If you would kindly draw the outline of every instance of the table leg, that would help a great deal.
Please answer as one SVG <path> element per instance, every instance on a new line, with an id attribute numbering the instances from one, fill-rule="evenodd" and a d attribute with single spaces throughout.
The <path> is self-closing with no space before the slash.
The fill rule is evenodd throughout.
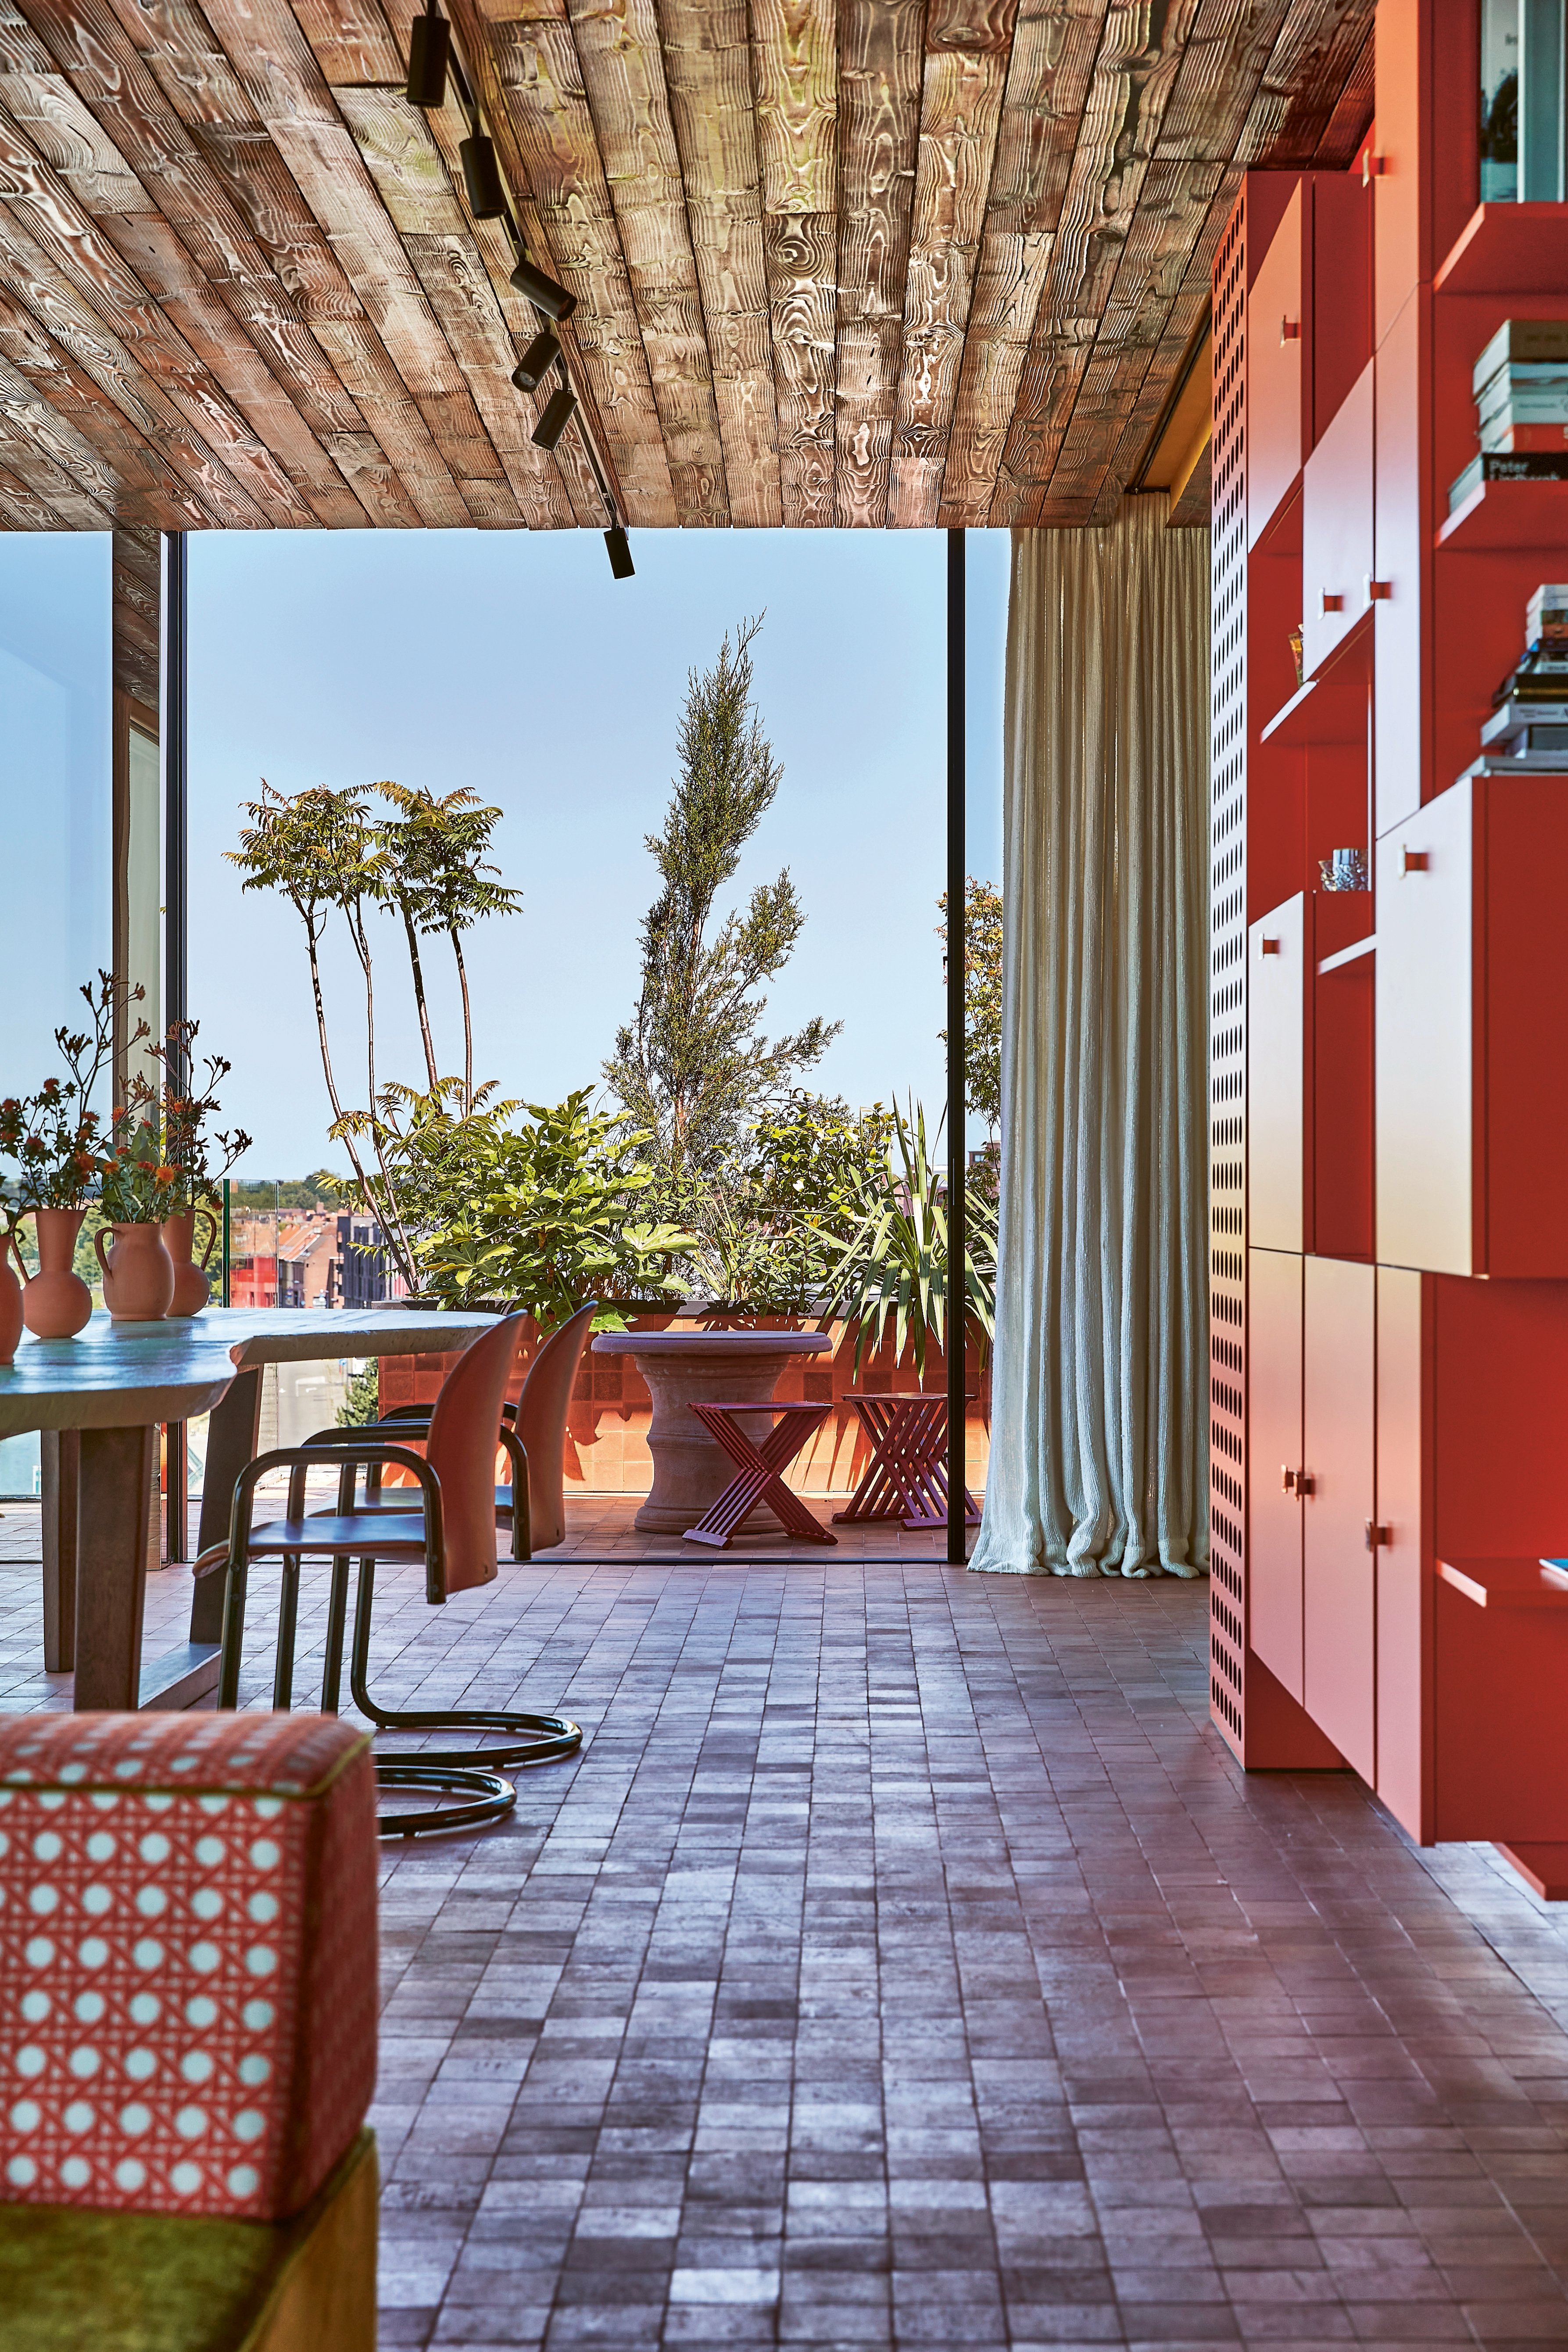
<path id="1" fill-rule="evenodd" d="M 146 1570 L 146 1539 L 156 1468 L 156 1427 L 89 1429 L 80 1432 L 77 1549 L 77 1655 L 74 1702 L 77 1710 L 132 1710 L 139 1705 L 143 1600 Z"/>
<path id="2" fill-rule="evenodd" d="M 210 1416 L 198 1537 L 198 1554 L 228 1538 L 233 1496 L 241 1473 L 256 1454 L 261 1407 L 262 1367 L 241 1370 Z M 190 1633 L 192 1644 L 221 1642 L 225 1580 L 221 1573 L 195 1580 Z"/>
<path id="3" fill-rule="evenodd" d="M 165 1556 L 170 1564 L 183 1562 L 188 1557 L 188 1452 L 185 1423 L 168 1423 L 165 1433 Z"/>
<path id="4" fill-rule="evenodd" d="M 50 1673 L 71 1672 L 75 1664 L 77 1599 L 77 1562 L 79 1442 L 77 1430 L 46 1430 L 40 1433 L 41 1481 L 40 1486 L 45 1669 Z"/>

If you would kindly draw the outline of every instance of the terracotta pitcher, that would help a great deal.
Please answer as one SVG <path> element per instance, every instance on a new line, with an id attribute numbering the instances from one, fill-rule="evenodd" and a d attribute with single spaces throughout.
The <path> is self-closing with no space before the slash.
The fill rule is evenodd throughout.
<path id="1" fill-rule="evenodd" d="M 106 1250 L 107 1234 L 101 1229 L 94 1235 L 94 1246 L 103 1273 L 104 1302 L 113 1320 L 137 1321 L 162 1319 L 170 1312 L 174 1288 L 174 1266 L 157 1223 L 116 1223 L 110 1228 L 114 1241 Z"/>
<path id="2" fill-rule="evenodd" d="M 88 1324 L 92 1311 L 91 1293 L 86 1282 L 73 1271 L 75 1247 L 85 1211 L 41 1208 L 34 1213 L 40 1271 L 26 1282 L 23 1295 L 22 1314 L 27 1329 L 41 1339 L 72 1337 Z"/>
<path id="3" fill-rule="evenodd" d="M 191 1317 L 202 1311 L 210 1299 L 210 1280 L 205 1271 L 220 1232 L 219 1221 L 209 1208 L 198 1207 L 164 1219 L 160 1229 L 174 1266 L 174 1286 L 172 1304 L 168 1311 L 172 1317 Z M 202 1259 L 197 1263 L 193 1257 L 194 1227 L 197 1217 L 206 1218 L 210 1230 Z"/>
<path id="4" fill-rule="evenodd" d="M 22 1287 L 11 1267 L 10 1259 L 16 1250 L 14 1234 L 0 1232 L 0 1367 L 11 1365 L 23 1328 Z"/>

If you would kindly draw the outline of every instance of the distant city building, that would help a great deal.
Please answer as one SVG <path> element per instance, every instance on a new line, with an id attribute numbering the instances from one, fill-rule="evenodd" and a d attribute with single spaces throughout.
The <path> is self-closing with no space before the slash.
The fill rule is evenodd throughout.
<path id="1" fill-rule="evenodd" d="M 364 1215 L 314 1210 L 269 1214 L 244 1213 L 234 1218 L 231 1241 L 230 1297 L 232 1306 L 263 1307 L 363 1307 L 403 1294 L 406 1286 L 392 1269 L 376 1221 Z"/>

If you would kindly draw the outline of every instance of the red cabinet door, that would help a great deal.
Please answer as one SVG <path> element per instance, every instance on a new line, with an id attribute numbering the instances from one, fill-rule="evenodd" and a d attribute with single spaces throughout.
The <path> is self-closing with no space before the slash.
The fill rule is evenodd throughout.
<path id="1" fill-rule="evenodd" d="M 1303 186 L 1297 184 L 1247 297 L 1247 526 L 1249 549 L 1253 546 L 1295 481 L 1303 461 L 1303 358 L 1307 325 L 1303 316 Z"/>
<path id="2" fill-rule="evenodd" d="M 1430 1714 L 1430 1533 L 1426 1475 L 1430 1458 L 1432 1321 L 1426 1277 L 1411 1270 L 1384 1266 L 1376 1274 L 1376 1520 L 1381 1537 L 1375 1554 L 1376 1612 L 1376 1787 L 1379 1796 L 1415 1839 L 1428 1843 L 1433 1834 Z"/>
<path id="3" fill-rule="evenodd" d="M 1370 1782 L 1375 1778 L 1375 1646 L 1374 1554 L 1367 1546 L 1367 1524 L 1375 1517 L 1375 1268 L 1351 1261 L 1308 1256 L 1303 1278 L 1303 1456 L 1311 1486 L 1303 1506 L 1302 1685 L 1304 1708 L 1350 1764 Z"/>
<path id="4" fill-rule="evenodd" d="M 1305 676 L 1314 677 L 1369 607 L 1367 590 L 1374 557 L 1374 363 L 1369 362 L 1308 459 L 1303 475 L 1302 520 L 1303 656 Z"/>
<path id="5" fill-rule="evenodd" d="M 1474 786 L 1462 781 L 1437 795 L 1376 845 L 1375 1107 L 1376 1257 L 1383 1263 L 1457 1275 L 1483 1271 L 1474 1261 L 1472 1012 L 1476 865 Z"/>
<path id="6" fill-rule="evenodd" d="M 1484 988 L 1477 988 L 1477 1117 L 1484 1119 L 1484 1270 L 1491 1276 L 1568 1277 L 1568 942 L 1564 931 L 1563 891 L 1568 874 L 1568 774 L 1489 778 L 1474 787 L 1482 804 L 1485 858 Z"/>
<path id="7" fill-rule="evenodd" d="M 1305 1024 L 1312 1000 L 1312 980 L 1305 968 L 1309 940 L 1303 895 L 1298 894 L 1249 928 L 1248 1070 L 1248 1139 L 1249 1238 L 1264 1249 L 1300 1252 L 1308 1244 L 1303 1224 L 1306 1192 L 1304 1174 L 1308 1151 Z"/>
<path id="8" fill-rule="evenodd" d="M 1430 669 L 1423 667 L 1425 614 L 1430 577 L 1429 404 L 1420 397 L 1430 335 L 1430 294 L 1423 292 L 1404 308 L 1375 356 L 1376 403 L 1375 569 L 1386 592 L 1374 605 L 1375 827 L 1379 835 L 1419 808 L 1430 763 Z"/>
<path id="9" fill-rule="evenodd" d="M 1302 1700 L 1302 1506 L 1293 1484 L 1302 1461 L 1302 1257 L 1256 1247 L 1250 1251 L 1248 1307 L 1249 1457 L 1248 1638 L 1250 1647 L 1298 1703 Z"/>

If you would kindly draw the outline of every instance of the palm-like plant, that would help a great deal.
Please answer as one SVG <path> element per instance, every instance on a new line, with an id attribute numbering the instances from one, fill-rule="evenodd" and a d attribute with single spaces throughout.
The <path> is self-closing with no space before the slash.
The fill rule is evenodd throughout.
<path id="1" fill-rule="evenodd" d="M 858 1377 L 863 1353 L 879 1348 L 892 1324 L 896 1362 L 911 1346 L 917 1375 L 924 1379 L 928 1341 L 945 1347 L 949 1302 L 946 1184 L 928 1148 L 923 1106 L 913 1106 L 907 1118 L 895 1107 L 885 1186 L 867 1194 L 862 1221 L 829 1280 L 832 1316 L 859 1322 L 854 1364 Z M 973 1188 L 966 1193 L 963 1301 L 964 1323 L 977 1326 L 988 1348 L 994 1337 L 997 1243 L 997 1205 L 985 1192 Z"/>

